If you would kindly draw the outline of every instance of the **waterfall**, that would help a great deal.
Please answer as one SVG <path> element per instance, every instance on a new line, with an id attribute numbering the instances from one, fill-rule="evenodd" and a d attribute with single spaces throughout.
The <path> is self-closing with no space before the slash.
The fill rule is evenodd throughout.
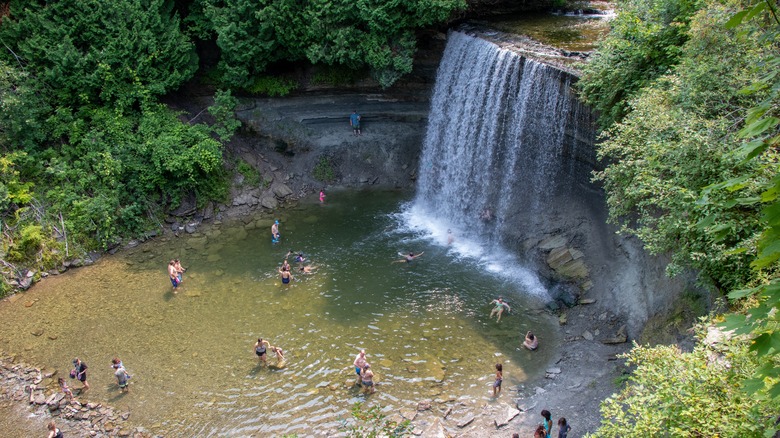
<path id="1" fill-rule="evenodd" d="M 579 103 L 571 88 L 572 76 L 556 68 L 528 59 L 485 40 L 459 32 L 451 32 L 437 75 L 420 165 L 417 192 L 412 208 L 419 222 L 430 224 L 434 235 L 448 228 L 456 229 L 458 234 L 492 248 L 513 239 L 515 246 L 532 231 L 542 228 L 559 205 L 566 205 L 575 194 L 574 181 L 589 181 L 588 171 L 583 172 L 577 160 L 595 161 L 588 151 L 577 151 L 581 136 L 578 123 L 591 130 L 590 112 Z M 489 220 L 479 217 L 489 211 Z"/>

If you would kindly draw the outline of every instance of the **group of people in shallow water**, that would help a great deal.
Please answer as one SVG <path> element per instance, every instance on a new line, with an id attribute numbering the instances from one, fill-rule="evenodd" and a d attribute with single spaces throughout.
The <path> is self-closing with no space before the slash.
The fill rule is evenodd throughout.
<path id="1" fill-rule="evenodd" d="M 81 388 L 75 389 L 71 388 L 63 377 L 58 377 L 58 385 L 66 400 L 70 403 L 80 404 L 76 398 L 73 391 L 77 389 L 79 396 L 91 388 L 87 380 L 87 364 L 77 357 L 72 360 L 73 368 L 69 373 L 69 377 L 78 381 L 82 384 Z M 120 392 L 125 393 L 129 391 L 129 381 L 132 376 L 127 372 L 122 361 L 115 356 L 111 361 L 111 366 L 114 372 Z M 63 438 L 62 432 L 56 425 L 55 421 L 52 420 L 47 426 L 49 431 L 48 438 Z M 29 402 L 34 404 L 34 396 L 37 386 L 34 384 L 30 386 L 30 395 Z"/>

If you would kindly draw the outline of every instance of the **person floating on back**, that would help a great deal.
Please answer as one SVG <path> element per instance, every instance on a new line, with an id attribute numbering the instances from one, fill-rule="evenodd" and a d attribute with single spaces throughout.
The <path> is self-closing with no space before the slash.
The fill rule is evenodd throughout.
<path id="1" fill-rule="evenodd" d="M 417 254 L 411 252 L 407 254 L 398 253 L 399 257 L 400 255 L 404 259 L 396 260 L 392 263 L 402 263 L 406 262 L 407 263 L 411 262 L 424 254 L 424 251 Z"/>
<path id="2" fill-rule="evenodd" d="M 495 305 L 491 312 L 489 318 L 492 319 L 493 315 L 497 314 L 497 321 L 499 323 L 505 307 L 508 312 L 512 311 L 510 307 L 506 302 L 504 302 L 502 296 L 490 302 Z"/>
<path id="3" fill-rule="evenodd" d="M 353 134 L 354 136 L 358 136 L 362 135 L 361 132 L 360 123 L 361 117 L 357 112 L 355 109 L 352 114 L 350 116 L 350 124 L 353 130 Z"/>

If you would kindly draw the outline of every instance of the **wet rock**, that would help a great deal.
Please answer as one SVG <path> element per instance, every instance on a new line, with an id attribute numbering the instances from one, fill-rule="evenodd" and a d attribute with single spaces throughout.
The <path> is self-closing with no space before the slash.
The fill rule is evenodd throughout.
<path id="1" fill-rule="evenodd" d="M 18 281 L 18 288 L 22 290 L 26 290 L 29 289 L 33 282 L 33 278 L 31 277 L 25 277 Z"/>
<path id="2" fill-rule="evenodd" d="M 582 305 L 591 304 L 596 302 L 596 300 L 592 298 L 584 298 L 586 299 L 581 299 L 577 302 Z"/>
<path id="3" fill-rule="evenodd" d="M 414 410 L 404 409 L 400 409 L 400 414 L 403 418 L 407 420 L 412 421 L 416 418 L 418 411 Z"/>
<path id="4" fill-rule="evenodd" d="M 624 323 L 618 330 L 615 336 L 608 338 L 603 340 L 602 343 L 607 344 L 618 344 L 627 342 L 626 327 Z"/>
<path id="5" fill-rule="evenodd" d="M 513 419 L 520 414 L 520 410 L 515 408 L 509 407 L 502 414 L 500 413 L 495 417 L 494 421 L 497 428 L 507 425 Z"/>
<path id="6" fill-rule="evenodd" d="M 586 330 L 582 335 L 583 338 L 589 341 L 592 341 L 594 338 L 593 334 Z"/>
<path id="7" fill-rule="evenodd" d="M 271 190 L 277 198 L 283 199 L 293 194 L 293 192 L 286 184 L 280 183 L 275 183 L 271 185 Z"/>
<path id="8" fill-rule="evenodd" d="M 417 410 L 419 411 L 423 411 L 430 410 L 431 408 L 431 401 L 429 400 L 423 400 L 418 403 Z"/>
<path id="9" fill-rule="evenodd" d="M 185 225 L 184 229 L 186 233 L 191 234 L 195 233 L 197 230 L 197 226 L 198 224 L 194 222 L 190 222 Z"/>
<path id="10" fill-rule="evenodd" d="M 423 436 L 427 438 L 450 438 L 450 435 L 446 431 L 440 421 L 441 420 L 437 419 L 423 432 Z"/>
<path id="11" fill-rule="evenodd" d="M 263 208 L 270 209 L 276 209 L 278 206 L 278 202 L 276 198 L 273 194 L 267 194 L 260 200 L 260 204 Z"/>
<path id="12" fill-rule="evenodd" d="M 42 328 L 37 328 L 32 331 L 31 330 L 31 334 L 37 337 L 40 336 L 44 333 L 44 329 Z"/>
<path id="13" fill-rule="evenodd" d="M 468 414 L 456 423 L 456 424 L 458 428 L 462 428 L 467 426 L 472 423 L 475 419 L 476 418 L 474 414 Z"/>
<path id="14" fill-rule="evenodd" d="M 552 236 L 547 238 L 543 240 L 538 244 L 538 248 L 544 250 L 551 250 L 555 248 L 564 247 L 568 243 L 566 237 L 562 235 Z"/>
<path id="15" fill-rule="evenodd" d="M 46 404 L 47 399 L 43 393 L 38 393 L 40 394 L 35 395 L 33 401 L 36 405 L 42 405 Z"/>

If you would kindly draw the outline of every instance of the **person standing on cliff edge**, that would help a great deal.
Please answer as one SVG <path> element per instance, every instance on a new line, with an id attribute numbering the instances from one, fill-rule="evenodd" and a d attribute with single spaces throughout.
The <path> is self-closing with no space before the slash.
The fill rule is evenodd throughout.
<path id="1" fill-rule="evenodd" d="M 361 117 L 357 112 L 355 109 L 352 114 L 350 116 L 350 124 L 353 130 L 353 135 L 358 136 L 362 135 L 361 132 L 360 123 Z"/>

